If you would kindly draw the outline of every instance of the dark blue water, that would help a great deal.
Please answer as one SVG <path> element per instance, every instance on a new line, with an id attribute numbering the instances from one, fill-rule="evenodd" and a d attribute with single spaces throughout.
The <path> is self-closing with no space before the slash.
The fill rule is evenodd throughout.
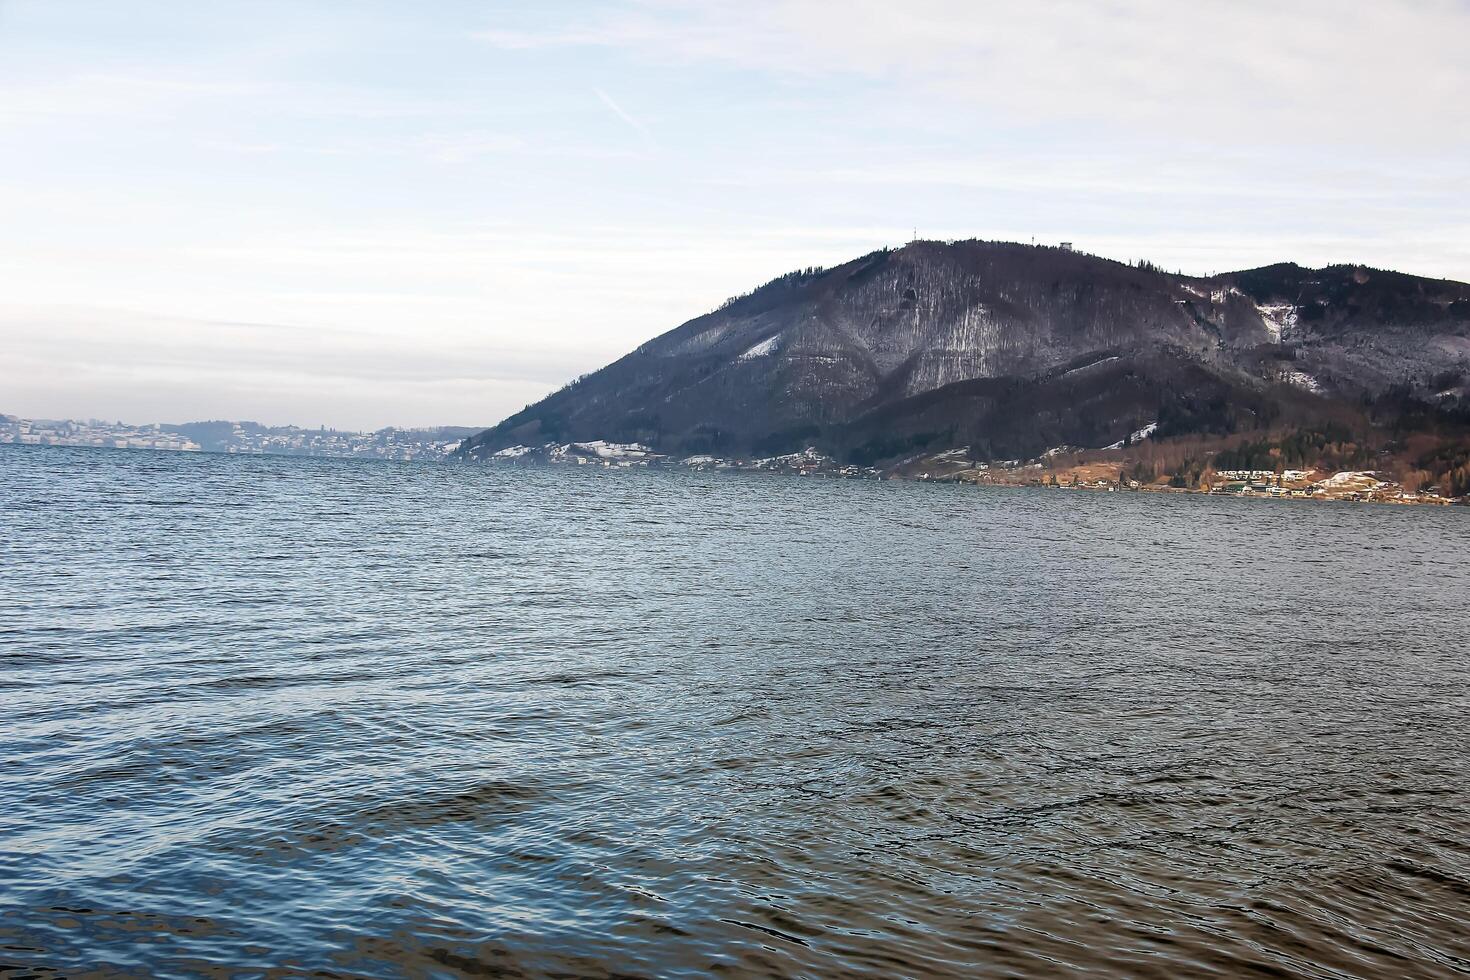
<path id="1" fill-rule="evenodd" d="M 0 464 L 0 961 L 18 976 L 872 975 L 1451 976 L 1470 972 L 1470 511 L 673 473 L 485 468 L 5 446 Z"/>

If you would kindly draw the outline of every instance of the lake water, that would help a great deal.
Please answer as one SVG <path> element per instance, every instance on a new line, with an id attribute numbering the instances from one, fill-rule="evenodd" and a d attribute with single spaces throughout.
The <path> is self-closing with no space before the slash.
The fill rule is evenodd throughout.
<path id="1" fill-rule="evenodd" d="M 627 471 L 537 470 L 3 446 L 0 468 L 0 963 L 16 976 L 619 976 L 792 975 L 1456 976 L 1470 971 L 1470 510 Z"/>

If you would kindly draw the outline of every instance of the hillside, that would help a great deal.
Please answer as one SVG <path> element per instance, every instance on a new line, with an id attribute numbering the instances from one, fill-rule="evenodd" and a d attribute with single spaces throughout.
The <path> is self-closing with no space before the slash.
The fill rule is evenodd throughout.
<path id="1" fill-rule="evenodd" d="M 972 458 L 1026 458 L 1059 446 L 1106 448 L 1155 423 L 1152 437 L 1217 436 L 1300 427 L 1397 425 L 1406 414 L 1455 420 L 1470 371 L 1470 285 L 1352 266 L 1311 269 L 1285 264 L 1203 278 L 1167 273 L 1145 263 L 1130 265 L 1060 248 L 969 241 L 921 242 L 870 254 L 836 267 L 790 273 L 689 322 L 464 442 L 464 455 L 481 459 L 508 447 L 597 440 L 648 445 L 663 453 L 769 456 L 814 446 L 840 459 L 879 466 L 918 453 L 965 447 Z"/>

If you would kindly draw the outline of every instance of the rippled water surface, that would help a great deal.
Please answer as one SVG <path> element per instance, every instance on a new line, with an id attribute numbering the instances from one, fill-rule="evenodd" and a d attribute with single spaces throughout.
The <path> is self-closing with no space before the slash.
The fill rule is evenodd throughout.
<path id="1" fill-rule="evenodd" d="M 39 976 L 869 975 L 1450 976 L 1470 972 L 1470 511 L 626 471 L 528 470 L 0 446 L 0 971 Z"/>

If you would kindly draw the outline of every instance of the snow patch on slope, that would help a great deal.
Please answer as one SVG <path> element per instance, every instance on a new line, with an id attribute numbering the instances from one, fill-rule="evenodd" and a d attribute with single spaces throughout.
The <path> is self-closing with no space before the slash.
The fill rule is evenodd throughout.
<path id="1" fill-rule="evenodd" d="M 777 334 L 755 345 L 740 355 L 736 360 L 747 361 L 770 355 L 775 352 L 781 335 Z"/>
<path id="2" fill-rule="evenodd" d="M 514 445 L 500 450 L 492 454 L 491 458 L 508 459 L 513 459 L 522 457 L 532 452 L 533 448 L 522 445 Z"/>
<path id="3" fill-rule="evenodd" d="M 1060 377 L 1067 377 L 1099 366 L 1110 362 L 1120 360 L 1118 355 L 1107 357 L 1080 367 L 1071 369 L 1063 373 Z"/>
<path id="4" fill-rule="evenodd" d="M 791 467 L 814 466 L 822 464 L 831 464 L 835 462 L 832 458 L 818 451 L 815 447 L 809 446 L 802 452 L 758 459 L 752 462 L 752 467 L 758 469 L 766 469 L 778 467 Z"/>
<path id="5" fill-rule="evenodd" d="M 680 342 L 664 351 L 665 356 L 672 356 L 699 353 L 711 347 L 726 335 L 730 329 L 728 325 L 722 324 L 705 330 Z"/>
<path id="6" fill-rule="evenodd" d="M 1315 484 L 1314 489 L 1318 493 L 1373 492 L 1386 488 L 1387 484 L 1370 471 L 1341 471 Z"/>
<path id="7" fill-rule="evenodd" d="M 1276 303 L 1274 304 L 1257 304 L 1256 308 L 1265 325 L 1273 343 L 1279 343 L 1284 331 L 1289 330 L 1297 324 L 1297 315 L 1295 303 Z"/>
<path id="8" fill-rule="evenodd" d="M 1123 449 L 1126 444 L 1134 444 L 1151 438 L 1158 429 L 1158 422 L 1154 421 L 1131 433 L 1127 440 L 1121 440 L 1102 448 L 1105 450 Z"/>
<path id="9" fill-rule="evenodd" d="M 645 458 L 656 455 L 649 447 L 636 443 L 621 444 L 598 440 L 587 442 L 570 444 L 575 448 L 590 452 L 601 458 L 607 459 L 614 458 Z"/>
<path id="10" fill-rule="evenodd" d="M 1304 372 L 1294 370 L 1289 372 L 1286 377 L 1288 383 L 1314 393 L 1322 393 L 1322 386 L 1314 377 Z"/>

